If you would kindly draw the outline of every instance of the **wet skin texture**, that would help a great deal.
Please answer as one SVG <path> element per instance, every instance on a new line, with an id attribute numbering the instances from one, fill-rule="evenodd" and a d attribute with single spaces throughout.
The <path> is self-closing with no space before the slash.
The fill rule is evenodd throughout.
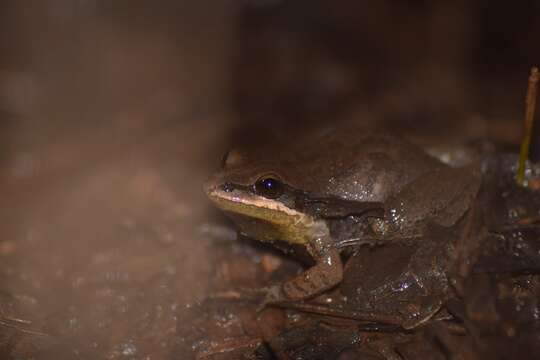
<path id="1" fill-rule="evenodd" d="M 339 251 L 350 246 L 366 244 L 377 244 L 404 239 L 421 239 L 426 227 L 431 224 L 447 227 L 454 225 L 467 210 L 479 187 L 480 177 L 475 168 L 451 168 L 428 155 L 419 148 L 389 133 L 367 132 L 360 129 L 346 128 L 309 139 L 244 153 L 236 151 L 230 152 L 225 159 L 223 169 L 206 183 L 205 190 L 210 199 L 237 223 L 242 234 L 264 242 L 280 241 L 303 246 L 315 261 L 315 265 L 291 280 L 270 289 L 267 300 L 295 300 L 311 298 L 333 287 L 343 280 L 343 266 Z"/>

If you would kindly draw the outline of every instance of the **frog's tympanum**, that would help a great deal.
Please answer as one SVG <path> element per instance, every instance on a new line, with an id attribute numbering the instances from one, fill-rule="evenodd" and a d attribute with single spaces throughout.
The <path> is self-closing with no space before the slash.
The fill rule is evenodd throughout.
<path id="1" fill-rule="evenodd" d="M 241 234 L 265 242 L 280 241 L 304 247 L 314 260 L 314 266 L 280 286 L 273 287 L 269 293 L 274 300 L 295 300 L 311 298 L 340 283 L 343 277 L 343 267 L 340 252 L 350 244 L 381 244 L 399 239 L 422 239 L 424 230 L 432 225 L 446 227 L 454 225 L 466 212 L 479 187 L 479 173 L 471 168 L 453 168 L 426 154 L 422 149 L 390 134 L 348 128 L 329 133 L 309 141 L 262 148 L 247 154 L 232 151 L 225 157 L 222 171 L 206 182 L 205 190 L 209 198 L 238 224 Z"/>

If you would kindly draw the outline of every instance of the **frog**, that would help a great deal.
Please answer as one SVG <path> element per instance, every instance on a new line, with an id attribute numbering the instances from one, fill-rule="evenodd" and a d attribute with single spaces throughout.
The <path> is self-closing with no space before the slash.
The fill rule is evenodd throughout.
<path id="1" fill-rule="evenodd" d="M 334 128 L 317 136 L 306 136 L 245 151 L 236 149 L 228 152 L 223 160 L 222 168 L 205 183 L 204 190 L 209 199 L 237 225 L 240 235 L 271 244 L 285 244 L 303 249 L 312 258 L 312 266 L 285 282 L 265 287 L 265 303 L 309 300 L 334 288 L 344 280 L 344 252 L 352 246 L 380 246 L 395 242 L 414 243 L 415 239 L 421 239 L 431 224 L 444 227 L 453 227 L 469 209 L 479 189 L 481 178 L 478 166 L 451 167 L 429 154 L 420 147 L 391 132 L 352 127 Z"/>

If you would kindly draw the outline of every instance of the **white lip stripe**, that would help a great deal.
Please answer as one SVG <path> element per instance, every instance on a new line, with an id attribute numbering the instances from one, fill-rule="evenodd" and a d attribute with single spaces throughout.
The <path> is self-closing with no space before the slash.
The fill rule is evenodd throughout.
<path id="1" fill-rule="evenodd" d="M 218 190 L 213 190 L 209 195 L 218 199 L 229 201 L 236 203 L 248 205 L 261 208 L 265 208 L 270 210 L 282 212 L 288 215 L 298 217 L 297 223 L 301 222 L 303 218 L 307 217 L 307 215 L 287 207 L 280 202 L 255 195 L 250 195 L 249 199 L 232 195 L 224 191 Z"/>
<path id="2" fill-rule="evenodd" d="M 309 215 L 290 208 L 277 201 L 252 194 L 243 194 L 243 196 L 235 196 L 230 193 L 216 189 L 211 190 L 207 195 L 221 208 L 226 211 L 230 211 L 249 216 L 258 217 L 242 211 L 242 207 L 249 208 L 258 208 L 262 211 L 267 211 L 280 213 L 282 218 L 292 218 L 292 221 L 278 222 L 274 224 L 279 227 L 283 227 L 285 238 L 280 238 L 280 240 L 284 240 L 292 243 L 303 244 L 315 237 L 328 236 L 329 230 L 325 222 L 320 220 L 315 219 Z M 289 232 L 290 228 L 296 228 L 295 231 Z M 258 219 L 265 220 L 263 218 Z"/>

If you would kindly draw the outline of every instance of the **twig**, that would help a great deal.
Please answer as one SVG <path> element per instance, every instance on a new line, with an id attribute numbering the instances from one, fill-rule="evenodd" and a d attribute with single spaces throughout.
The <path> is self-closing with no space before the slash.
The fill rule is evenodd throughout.
<path id="1" fill-rule="evenodd" d="M 536 98 L 536 91 L 539 78 L 538 67 L 533 67 L 531 70 L 528 82 L 528 86 L 526 98 L 525 121 L 524 136 L 521 145 L 517 176 L 517 181 L 518 185 L 525 186 L 525 165 L 528 157 L 534 117 Z"/>
<path id="2" fill-rule="evenodd" d="M 0 327 L 3 326 L 10 328 L 12 328 L 22 333 L 31 335 L 40 336 L 48 336 L 48 335 L 42 332 L 35 330 L 26 329 L 16 325 L 9 321 L 4 320 L 0 318 Z"/>
<path id="3" fill-rule="evenodd" d="M 372 322 L 393 325 L 400 325 L 403 321 L 397 316 L 384 314 L 380 314 L 376 312 L 368 311 L 359 311 L 336 308 L 321 304 L 313 304 L 301 302 L 294 302 L 284 301 L 269 304 L 272 306 L 288 309 L 298 310 L 297 311 L 321 315 L 356 320 L 364 322 Z"/>
<path id="4" fill-rule="evenodd" d="M 212 343 L 209 349 L 202 350 L 195 355 L 196 360 L 210 359 L 216 355 L 221 355 L 235 351 L 245 348 L 250 348 L 254 349 L 259 346 L 263 343 L 262 339 L 258 338 L 253 338 L 246 336 L 241 337 L 221 340 L 221 341 Z"/>

